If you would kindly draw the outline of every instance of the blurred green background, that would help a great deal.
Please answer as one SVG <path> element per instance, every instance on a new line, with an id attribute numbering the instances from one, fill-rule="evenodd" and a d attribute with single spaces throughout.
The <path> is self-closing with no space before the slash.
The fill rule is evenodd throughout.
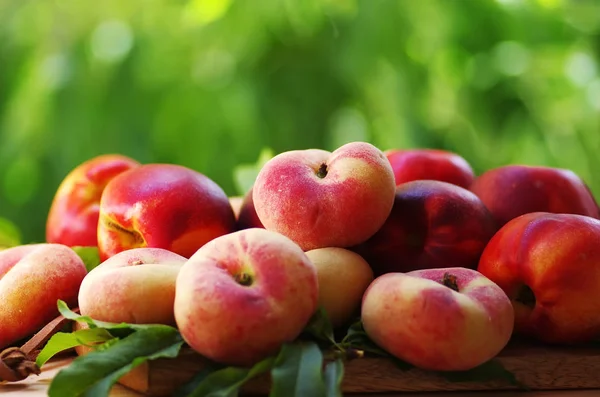
<path id="1" fill-rule="evenodd" d="M 264 146 L 276 152 L 311 147 L 331 149 L 351 140 L 367 140 L 381 148 L 436 147 L 456 151 L 467 159 L 477 172 L 508 163 L 540 164 L 574 169 L 600 196 L 600 77 L 598 67 L 600 48 L 600 0 L 195 0 L 181 1 L 145 0 L 84 2 L 72 0 L 0 0 L 0 215 L 14 222 L 22 231 L 22 241 L 43 241 L 47 210 L 60 181 L 78 164 L 101 153 L 118 152 L 144 162 L 170 162 L 189 166 L 213 178 L 230 196 L 241 192 L 232 172 L 237 165 L 255 162 Z"/>

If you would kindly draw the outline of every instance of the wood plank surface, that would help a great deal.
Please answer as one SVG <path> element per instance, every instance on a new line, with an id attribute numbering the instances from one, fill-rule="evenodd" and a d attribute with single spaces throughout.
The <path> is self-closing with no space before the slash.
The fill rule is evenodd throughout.
<path id="1" fill-rule="evenodd" d="M 563 391 L 538 391 L 528 392 L 506 391 L 468 392 L 450 392 L 416 393 L 411 392 L 405 393 L 386 393 L 368 394 L 360 393 L 354 394 L 349 394 L 349 397 L 595 397 L 600 396 L 599 390 L 567 390 Z M 60 369 L 65 367 L 71 362 L 72 358 L 66 358 L 59 360 L 53 360 L 44 366 L 41 376 L 32 376 L 27 379 L 20 382 L 4 384 L 0 384 L 0 395 L 11 397 L 38 397 L 47 396 L 47 391 L 52 378 Z M 134 391 L 126 388 L 120 385 L 116 385 L 112 390 L 110 396 L 113 397 L 143 397 L 143 394 Z"/>
<path id="2" fill-rule="evenodd" d="M 596 395 L 600 396 L 600 347 L 565 348 L 514 344 L 506 348 L 498 357 L 502 364 L 517 377 L 518 381 L 532 390 L 597 389 Z M 348 393 L 420 392 L 503 390 L 515 389 L 515 386 L 505 382 L 452 382 L 432 373 L 415 369 L 408 371 L 401 370 L 388 359 L 378 358 L 361 358 L 346 363 L 343 390 Z M 183 349 L 178 359 L 160 359 L 139 367 L 122 379 L 121 383 L 151 396 L 167 396 L 180 385 L 193 377 L 203 366 L 202 358 L 189 349 Z M 271 383 L 267 375 L 249 382 L 244 388 L 244 392 L 252 394 L 267 394 Z"/>

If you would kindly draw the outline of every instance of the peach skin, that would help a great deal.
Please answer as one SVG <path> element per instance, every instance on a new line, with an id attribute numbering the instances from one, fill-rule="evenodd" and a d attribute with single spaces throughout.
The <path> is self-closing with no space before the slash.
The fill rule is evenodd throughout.
<path id="1" fill-rule="evenodd" d="M 72 170 L 60 184 L 51 204 L 46 223 L 46 242 L 51 243 L 57 243 L 69 246 L 97 246 L 97 232 L 99 213 L 99 205 L 102 193 L 107 183 L 117 175 L 125 171 L 138 166 L 139 162 L 125 156 L 117 154 L 108 154 L 98 156 L 84 162 Z"/>
<path id="2" fill-rule="evenodd" d="M 600 336 L 600 251 L 600 221 L 593 218 L 574 214 L 530 213 L 515 218 L 502 227 L 489 243 L 481 256 L 478 271 L 499 285 L 511 299 L 515 312 L 515 332 L 548 343 L 570 344 L 587 342 Z"/>
<path id="3" fill-rule="evenodd" d="M 494 216 L 500 227 L 510 220 L 526 213 L 538 212 L 565 213 L 583 215 L 598 218 L 599 212 L 598 205 L 585 183 L 573 172 L 569 170 L 549 167 L 521 165 L 508 165 L 486 171 L 475 180 L 470 189 L 479 197 Z"/>
<path id="4" fill-rule="evenodd" d="M 260 220 L 256 212 L 253 200 L 253 189 L 251 188 L 245 195 L 242 202 L 237 220 L 237 224 L 236 229 L 241 230 L 251 228 L 264 228 L 264 226 Z"/>
<path id="5" fill-rule="evenodd" d="M 474 180 L 474 171 L 468 162 L 461 156 L 453 152 L 437 149 L 391 149 L 384 152 L 391 164 L 394 172 L 396 185 L 417 180 L 436 180 L 454 184 L 461 187 L 468 189 Z"/>
<path id="6" fill-rule="evenodd" d="M 205 357 L 220 363 L 239 366 L 249 366 L 266 357 L 277 352 L 283 343 L 296 340 L 316 310 L 318 303 L 318 281 L 316 269 L 304 252 L 290 239 L 278 233 L 259 228 L 250 228 L 216 238 L 199 249 L 183 266 L 177 278 L 174 309 L 176 322 L 183 338 L 193 349 Z"/>
<path id="7" fill-rule="evenodd" d="M 4 348 L 17 341 L 32 335 L 59 314 L 57 304 L 59 299 L 64 301 L 72 307 L 77 306 L 77 297 L 81 282 L 86 274 L 85 265 L 78 255 L 70 248 L 61 244 L 48 244 L 44 243 L 19 246 L 0 251 L 0 321 L 0 349 Z"/>
<path id="8" fill-rule="evenodd" d="M 292 239 L 306 251 L 317 248 L 334 247 L 344 248 L 361 243 L 373 235 L 383 224 L 390 213 L 394 200 L 395 184 L 393 172 L 390 163 L 379 149 L 367 142 L 351 142 L 340 147 L 333 152 L 317 149 L 297 150 L 281 153 L 267 161 L 260 170 L 253 187 L 253 200 L 258 217 L 266 229 L 278 232 Z"/>
<path id="9" fill-rule="evenodd" d="M 175 282 L 180 269 L 187 259 L 179 255 L 160 248 L 135 248 L 115 254 L 88 273 L 82 282 L 78 296 L 80 312 L 97 320 L 118 323 L 123 322 L 141 324 L 158 324 L 175 325 L 173 310 L 175 291 Z"/>
<path id="10" fill-rule="evenodd" d="M 101 198 L 98 231 L 98 245 L 100 256 L 103 261 L 116 254 L 125 250 L 144 247 L 165 249 L 188 258 L 198 249 L 210 240 L 233 231 L 235 227 L 235 215 L 227 196 L 220 186 L 204 175 L 187 167 L 171 164 L 146 164 L 120 174 L 108 183 Z"/>
<path id="11" fill-rule="evenodd" d="M 362 320 L 365 331 L 372 340 L 388 353 L 421 369 L 444 371 L 459 371 L 471 369 L 495 357 L 508 343 L 513 332 L 514 316 L 511 302 L 501 288 L 475 270 L 463 268 L 425 269 L 406 273 L 389 273 L 375 279 L 365 292 L 362 305 Z"/>
<path id="12" fill-rule="evenodd" d="M 414 270 L 431 268 L 458 267 L 476 268 L 482 251 L 497 229 L 494 219 L 478 197 L 464 188 L 445 182 L 430 180 L 405 182 L 397 187 L 393 209 L 383 226 L 366 242 L 352 249 L 363 256 L 372 267 L 376 276 L 391 272 L 406 272 Z"/>

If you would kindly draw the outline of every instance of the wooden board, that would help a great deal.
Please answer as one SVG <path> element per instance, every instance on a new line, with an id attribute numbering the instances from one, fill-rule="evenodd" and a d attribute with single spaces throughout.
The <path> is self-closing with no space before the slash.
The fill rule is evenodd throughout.
<path id="1" fill-rule="evenodd" d="M 522 384 L 533 390 L 597 389 L 600 396 L 600 347 L 579 347 L 567 348 L 511 344 L 497 357 L 507 369 L 512 372 Z M 476 391 L 515 389 L 515 386 L 502 382 L 472 382 L 454 383 L 431 373 L 415 369 L 404 371 L 395 366 L 390 360 L 379 358 L 361 358 L 346 363 L 343 387 L 345 394 L 360 393 L 403 392 Z M 161 359 L 145 363 L 123 377 L 118 383 L 150 396 L 165 396 L 190 379 L 203 368 L 203 359 L 189 348 L 184 348 L 177 359 Z M 245 394 L 268 394 L 269 380 L 266 375 L 251 381 L 244 389 Z M 78 349 L 78 354 L 85 354 L 84 349 Z"/>

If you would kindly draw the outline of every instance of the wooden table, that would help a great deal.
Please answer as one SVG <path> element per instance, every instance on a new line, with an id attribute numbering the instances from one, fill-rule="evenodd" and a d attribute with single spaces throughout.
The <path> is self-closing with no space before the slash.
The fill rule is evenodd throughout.
<path id="1" fill-rule="evenodd" d="M 508 391 L 496 392 L 440 392 L 430 393 L 362 394 L 351 394 L 352 397 L 435 397 L 457 397 L 461 396 L 468 397 L 596 397 L 600 396 L 600 390 L 578 390 L 576 391 L 555 391 L 521 392 Z M 48 387 L 54 375 L 63 367 L 67 365 L 71 362 L 72 358 L 65 358 L 52 361 L 46 364 L 40 376 L 32 376 L 25 380 L 20 382 L 0 385 L 0 394 L 3 396 L 37 397 L 46 396 Z M 112 391 L 111 396 L 116 397 L 137 397 L 142 396 L 142 394 L 132 391 L 120 385 L 116 385 Z"/>

